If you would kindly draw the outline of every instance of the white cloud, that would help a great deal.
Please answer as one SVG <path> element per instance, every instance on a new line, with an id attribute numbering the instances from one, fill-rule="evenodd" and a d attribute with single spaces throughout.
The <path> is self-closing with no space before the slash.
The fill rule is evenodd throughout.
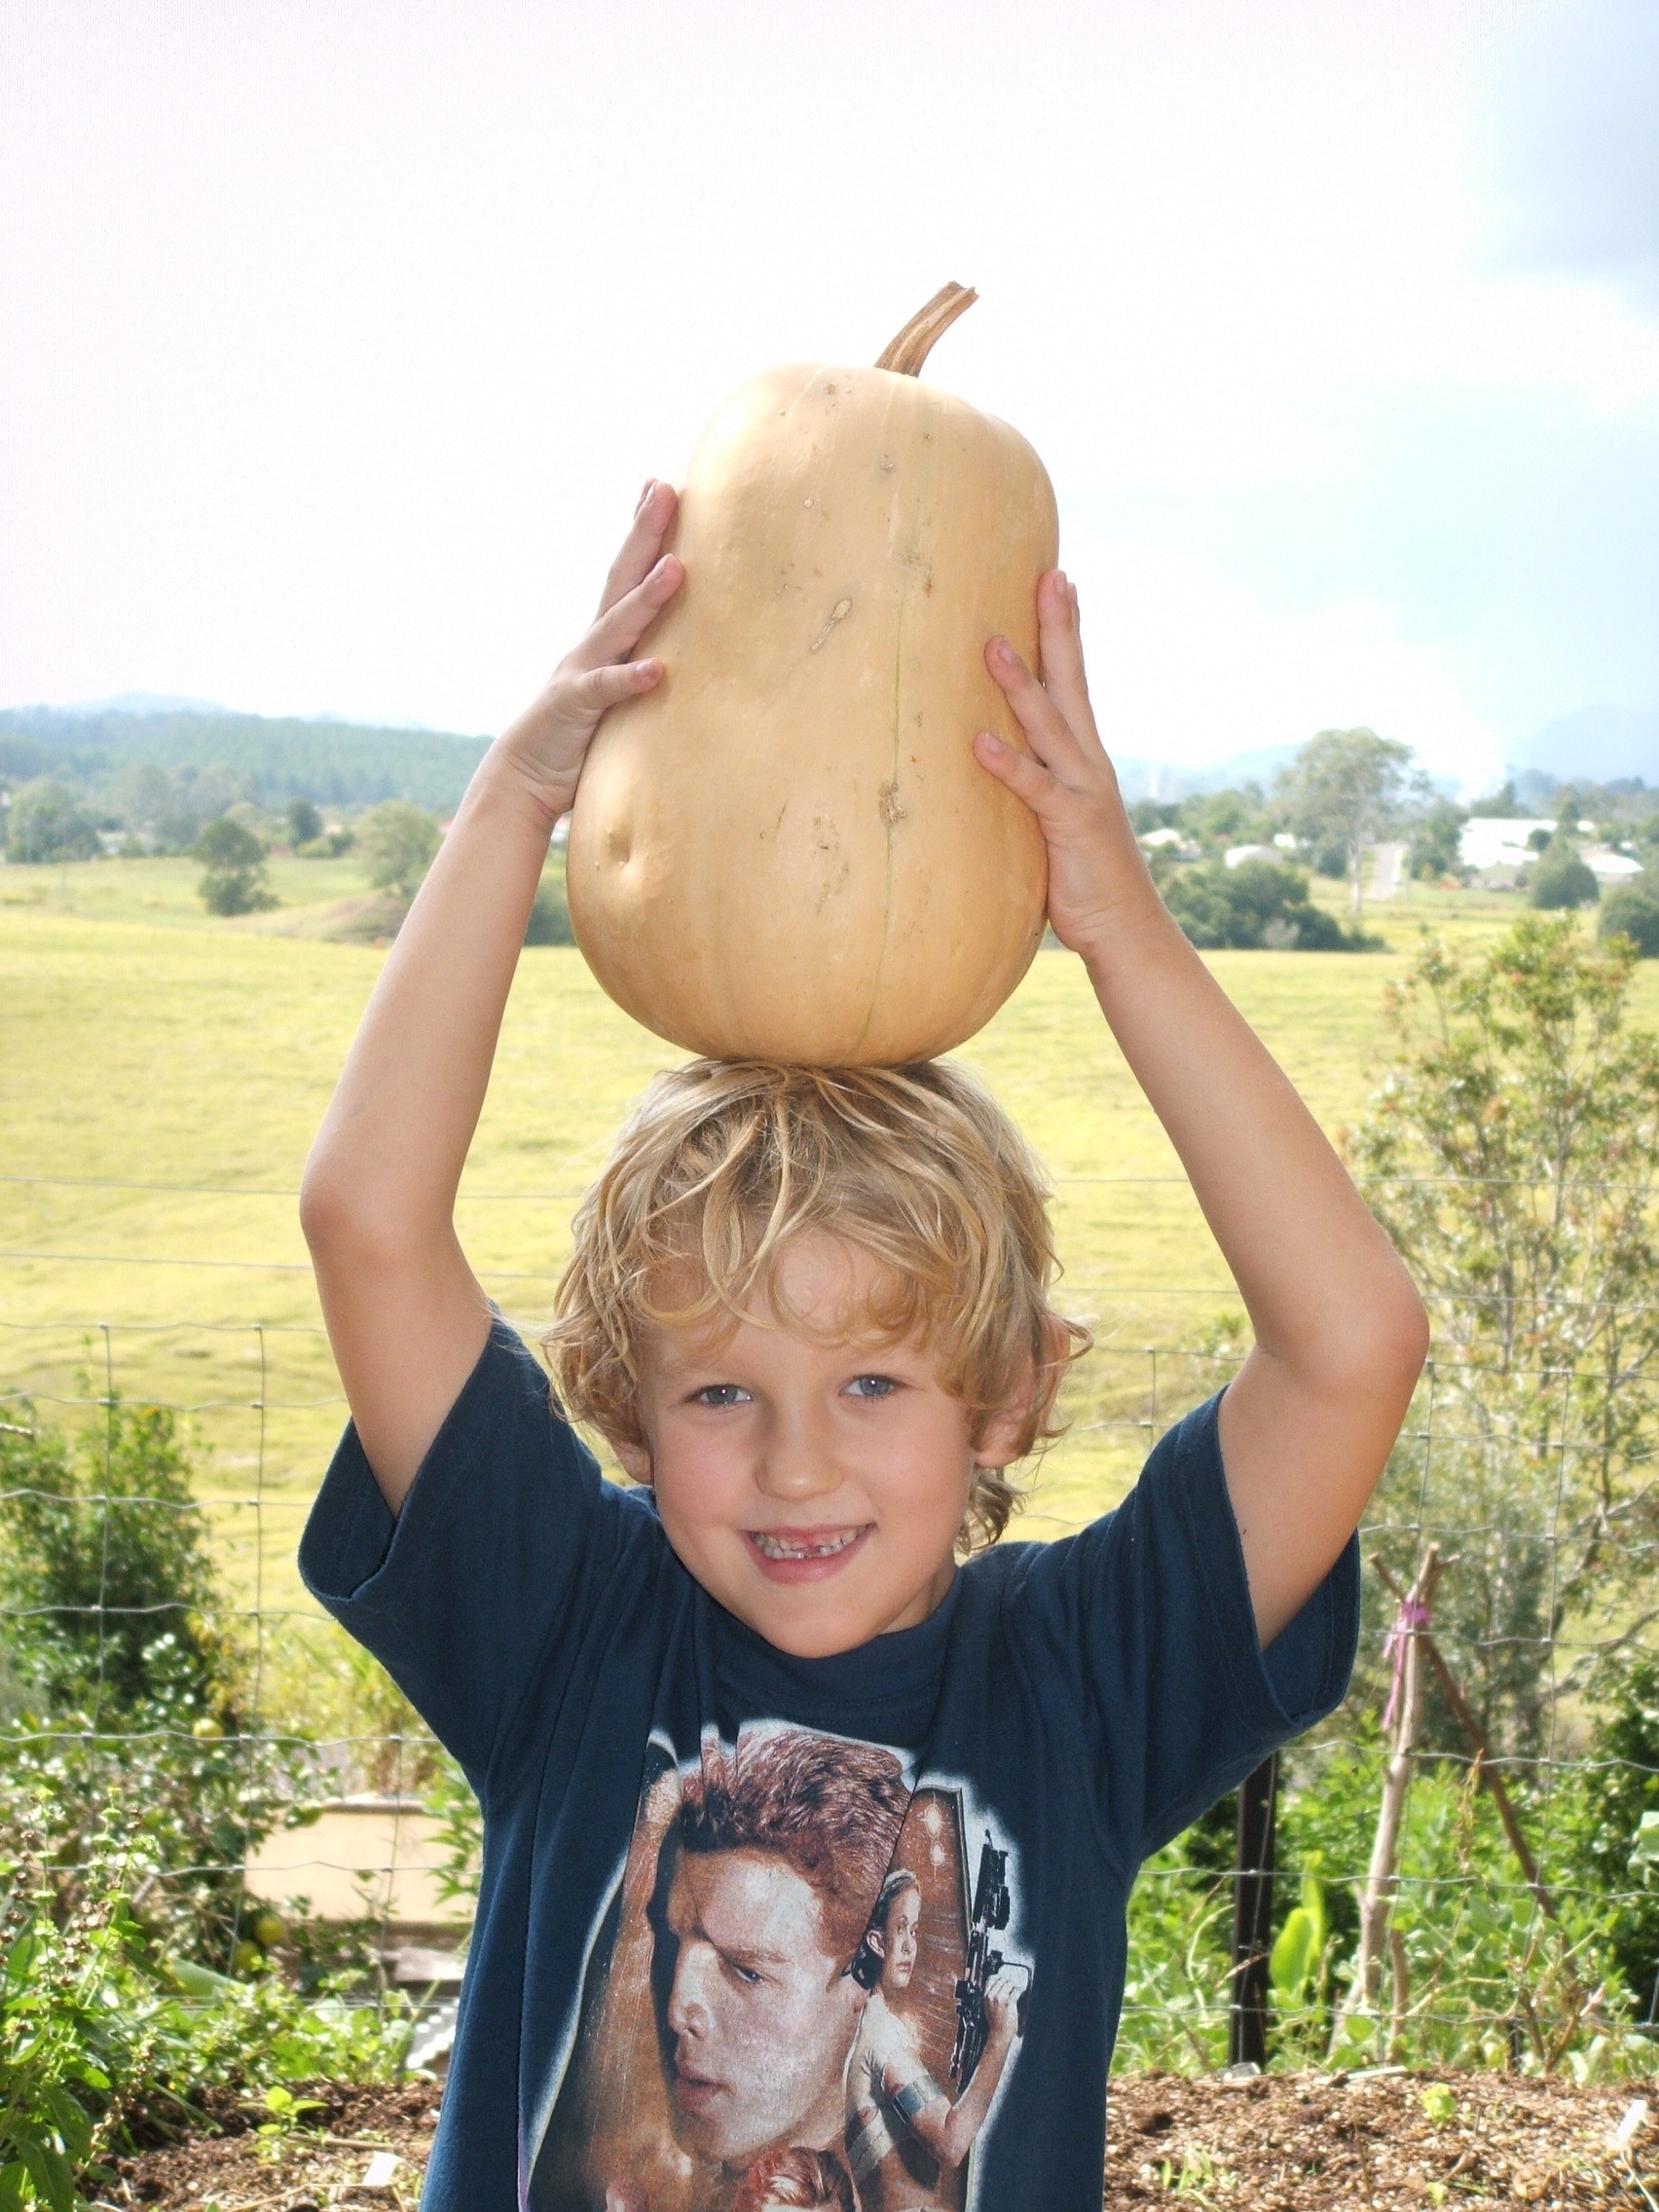
<path id="1" fill-rule="evenodd" d="M 1411 745 L 1430 773 L 1456 777 L 1463 789 L 1490 788 L 1503 758 L 1500 737 L 1470 710 L 1456 673 L 1440 653 L 1403 637 L 1395 608 L 1356 598 L 1295 610 L 1264 605 L 1228 578 L 1143 542 L 1085 539 L 1071 558 L 1082 593 L 1092 687 L 1107 743 L 1124 754 L 1191 766 L 1265 747 L 1300 744 L 1320 728 L 1365 724 Z"/>

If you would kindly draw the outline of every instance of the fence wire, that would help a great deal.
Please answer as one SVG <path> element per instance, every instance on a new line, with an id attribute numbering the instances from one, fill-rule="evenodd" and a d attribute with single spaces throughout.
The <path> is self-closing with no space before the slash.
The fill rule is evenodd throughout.
<path id="1" fill-rule="evenodd" d="M 417 1979 L 465 1941 L 468 1824 L 440 1753 L 387 1682 L 306 1599 L 293 1563 L 299 1532 L 346 1409 L 316 1322 L 162 1317 L 173 1294 L 158 1286 L 151 1318 L 0 1321 L 0 1465 L 38 1471 L 0 1490 L 11 1535 L 63 1495 L 38 1447 L 52 1429 L 81 1439 L 83 1567 L 88 1513 L 96 1531 L 96 1585 L 39 1601 L 0 1603 L 0 1763 L 68 1788 L 60 1758 L 74 1746 L 112 1793 L 166 1754 L 240 1767 L 225 1852 L 176 1852 L 155 1878 L 180 1895 L 216 1881 L 225 1898 L 222 1964 L 234 1966 L 266 1922 L 353 1924 L 383 1963 L 418 1956 Z M 1659 1659 L 1655 1655 L 1656 1530 L 1646 1470 L 1653 1438 L 1629 1436 L 1610 1493 L 1597 1378 L 1571 1365 L 1511 1366 L 1494 1394 L 1490 1367 L 1448 1350 L 1431 1360 L 1362 1538 L 1404 1588 L 1434 1545 L 1447 1567 L 1431 1626 L 1441 1667 L 1476 1717 L 1474 1735 L 1431 1680 L 1397 1861 L 1386 1876 L 1392 1933 L 1352 2040 L 1360 2054 L 1561 2065 L 1659 2031 Z M 1285 1755 L 1279 1783 L 1272 1986 L 1281 2047 L 1311 2057 L 1342 2046 L 1345 1964 L 1352 1957 L 1388 1749 L 1384 1716 L 1401 1677 L 1396 1606 L 1369 1571 L 1361 1658 L 1344 1710 Z M 1016 1535 L 1058 1536 L 1117 1501 L 1159 1434 L 1229 1378 L 1241 1346 L 1215 1283 L 1117 1284 L 1085 1263 L 1067 1286 L 1098 1306 L 1101 1342 L 1072 1382 L 1068 1439 L 1039 1475 Z M 1227 1941 L 1236 1877 L 1230 1815 L 1221 1812 L 1148 1864 L 1135 1898 L 1120 2062 L 1215 2063 L 1236 2019 L 1235 1961 Z M 123 1702 L 116 1675 L 151 1628 L 236 1653 L 232 1723 L 189 1704 Z M 214 1573 L 208 1594 L 114 1587 L 136 1514 L 198 1529 Z M 189 1488 L 124 1489 L 125 1421 L 144 1411 L 171 1419 L 191 1446 Z M 45 1714 L 20 1673 L 50 1628 L 91 1649 L 91 1693 L 77 1710 Z M 164 1286 L 183 1268 L 304 1272 L 290 1261 L 2 1249 L 0 1263 L 122 1265 Z M 1113 1299 L 1201 1302 L 1202 1322 L 1131 1346 L 1110 1337 Z M 221 1188 L 6 1175 L 12 1186 L 206 1194 Z M 570 1200 L 563 1191 L 467 1193 L 468 1202 Z M 487 1284 L 543 1285 L 552 1272 L 489 1271 Z M 1181 1178 L 1085 1177 L 1075 1183 L 1176 1184 Z M 1437 1341 L 1458 1341 L 1443 1300 Z M 1285 1949 L 1298 1911 L 1309 1940 Z"/>

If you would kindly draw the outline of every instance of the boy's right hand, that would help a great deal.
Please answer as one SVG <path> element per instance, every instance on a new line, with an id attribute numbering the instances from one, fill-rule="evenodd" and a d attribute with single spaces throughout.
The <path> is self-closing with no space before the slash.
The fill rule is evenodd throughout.
<path id="1" fill-rule="evenodd" d="M 603 716 L 611 707 L 652 689 L 662 679 L 663 663 L 651 658 L 632 659 L 635 648 L 679 589 L 685 575 L 682 563 L 662 551 L 678 508 L 673 487 L 651 478 L 642 494 L 630 532 L 608 576 L 597 618 L 577 646 L 559 664 L 543 689 L 499 739 L 499 751 L 517 765 L 553 821 L 571 807 L 586 752 Z"/>

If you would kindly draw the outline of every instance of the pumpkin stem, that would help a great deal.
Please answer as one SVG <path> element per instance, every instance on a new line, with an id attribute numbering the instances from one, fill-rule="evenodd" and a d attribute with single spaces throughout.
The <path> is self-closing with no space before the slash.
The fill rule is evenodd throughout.
<path id="1" fill-rule="evenodd" d="M 975 289 L 948 282 L 904 325 L 879 356 L 876 367 L 903 375 L 918 376 L 937 339 L 978 298 Z"/>

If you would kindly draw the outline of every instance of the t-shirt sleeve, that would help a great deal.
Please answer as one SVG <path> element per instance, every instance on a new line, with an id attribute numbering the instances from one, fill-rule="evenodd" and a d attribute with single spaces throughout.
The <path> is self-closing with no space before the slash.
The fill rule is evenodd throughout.
<path id="1" fill-rule="evenodd" d="M 422 1716 L 476 1781 L 483 1777 L 528 1682 L 557 1667 L 559 1637 L 599 1518 L 603 1482 L 595 1461 L 555 1410 L 546 1375 L 515 1331 L 498 1318 L 473 1372 L 448 1415 L 396 1517 L 375 1484 L 353 1424 L 348 1426 L 309 1518 L 298 1554 L 302 1576 L 313 1595 L 386 1666 Z"/>
<path id="2" fill-rule="evenodd" d="M 1126 1874 L 1180 1831 L 1272 1751 L 1327 1714 L 1345 1696 L 1358 1642 L 1359 1557 L 1356 1535 L 1300 1612 L 1264 1653 L 1258 1641 L 1242 1552 L 1221 1463 L 1216 1397 L 1187 1417 L 1160 1441 L 1124 1505 L 1078 1535 L 1032 1551 L 1020 1606 L 1042 1641 L 1046 1670 L 1078 1684 L 1106 1846 Z"/>

